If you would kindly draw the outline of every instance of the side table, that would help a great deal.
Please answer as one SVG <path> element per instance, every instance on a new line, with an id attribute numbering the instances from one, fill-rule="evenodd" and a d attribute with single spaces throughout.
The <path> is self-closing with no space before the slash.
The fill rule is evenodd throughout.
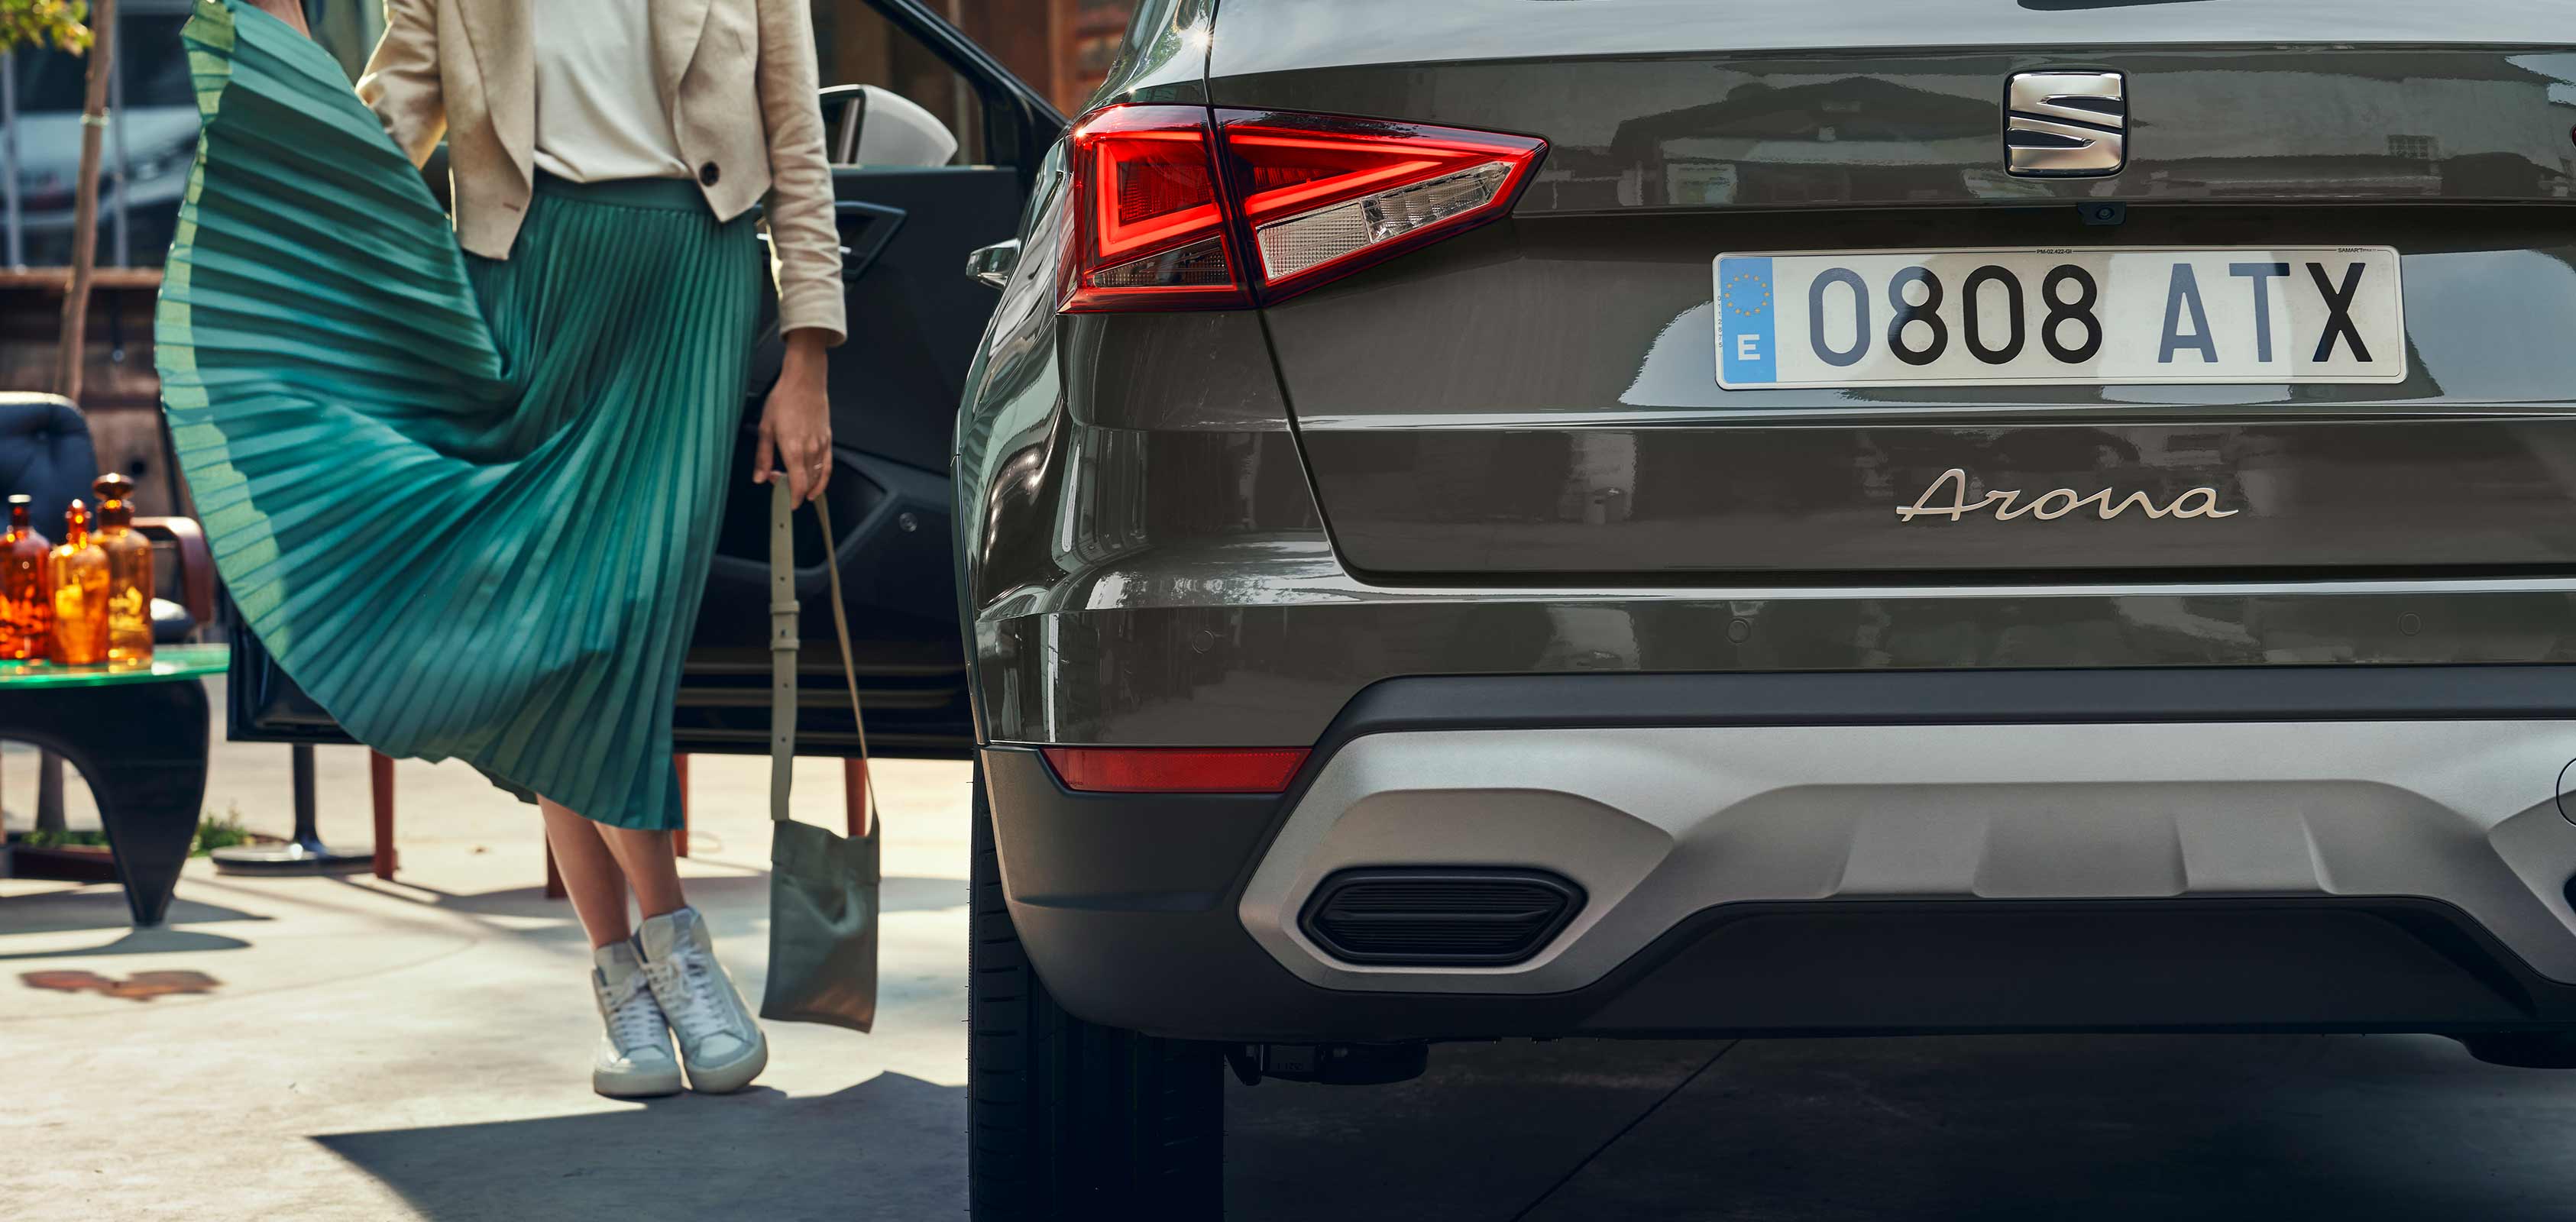
<path id="1" fill-rule="evenodd" d="M 111 846 L 114 866 L 137 927 L 160 925 L 194 839 L 203 801 L 210 747 L 209 706 L 201 678 L 226 671 L 227 645 L 163 645 L 148 668 L 64 667 L 43 663 L 0 663 L 0 737 L 24 741 L 55 752 L 76 765 L 92 787 Z"/>

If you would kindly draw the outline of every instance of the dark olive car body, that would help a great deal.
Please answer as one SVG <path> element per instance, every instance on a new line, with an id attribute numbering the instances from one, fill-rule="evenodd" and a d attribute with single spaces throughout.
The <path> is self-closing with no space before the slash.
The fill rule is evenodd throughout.
<path id="1" fill-rule="evenodd" d="M 1102 271 L 1093 255 L 1134 199 L 1084 182 L 1121 171 L 1079 120 L 1040 174 L 957 424 L 957 590 L 972 672 L 993 903 L 1026 986 L 1075 1029 L 1116 1040 L 1117 1068 L 1056 1045 L 1073 1085 L 1045 1097 L 1066 1108 L 1101 1091 L 1204 1090 L 1205 1061 L 1221 1053 L 1242 1074 L 1324 1077 L 1335 1055 L 1383 1068 L 1425 1041 L 1512 1036 L 1812 1034 L 1970 1030 L 2440 1030 L 2497 1059 L 2550 1060 L 2576 1020 L 2576 828 L 2560 811 L 2561 774 L 2576 759 L 2576 8 L 2543 0 L 2454 7 L 2372 0 L 1869 0 L 1858 4 L 1714 4 L 1694 0 L 1148 0 L 1092 115 L 1206 113 L 1228 265 L 1243 287 L 1214 308 L 1117 308 L 1086 295 L 1145 264 Z M 2328 313 L 2301 315 L 2287 342 L 2321 362 L 2364 337 L 2351 270 L 2370 257 L 2403 281 L 2376 291 L 2393 321 L 2368 336 L 2384 375 L 1822 381 L 1730 387 L 1731 302 L 1711 260 L 2021 251 L 2042 267 L 2168 252 L 2203 252 L 2210 297 L 2303 282 L 2311 261 Z M 1428 141 L 1467 132 L 1543 144 L 1535 169 L 1510 183 L 1507 209 L 1315 282 L 1275 280 L 1281 258 L 1309 258 L 1260 210 L 1280 177 L 1234 141 L 1304 123 Z M 1087 784 L 1081 761 L 1227 748 L 1305 751 L 1277 793 Z M 1918 364 L 1920 291 L 1853 278 L 1858 342 L 1884 340 Z M 2175 271 L 2161 360 L 2256 337 L 2179 322 L 2189 253 Z M 2024 173 L 2021 153 L 2116 138 L 2099 173 Z M 2111 80 L 2110 99 L 2031 101 L 2021 82 Z M 976 1011 L 995 1030 L 1035 1014 L 1019 999 Z M 1121 1131 L 1193 1135 L 1210 1112 Z"/>

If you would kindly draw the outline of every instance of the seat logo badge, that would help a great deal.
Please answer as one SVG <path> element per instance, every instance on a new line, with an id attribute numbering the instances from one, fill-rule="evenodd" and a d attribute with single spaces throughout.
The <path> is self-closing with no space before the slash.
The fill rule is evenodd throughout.
<path id="1" fill-rule="evenodd" d="M 2004 138 L 2007 169 L 2011 175 L 2030 177 L 2089 177 L 2114 175 L 2124 167 L 2127 107 L 2123 74 L 2115 72 L 2024 72 L 2009 77 Z"/>
<path id="2" fill-rule="evenodd" d="M 1942 473 L 1910 506 L 1898 507 L 1895 512 L 1901 521 L 1910 522 L 1921 516 L 1945 517 L 1954 522 L 1989 509 L 1996 520 L 2007 521 L 2026 515 L 2042 520 L 2056 520 L 2090 504 L 2100 520 L 2110 520 L 2135 507 L 2151 518 L 2226 518 L 2242 511 L 2219 509 L 2219 491 L 2207 486 L 2188 489 L 2160 507 L 2146 492 L 2133 492 L 2115 501 L 2109 488 L 2081 495 L 2069 488 L 2051 490 L 2023 503 L 2020 490 L 1989 490 L 1978 501 L 1970 502 L 1967 495 L 1968 479 L 1965 471 L 1954 467 Z"/>

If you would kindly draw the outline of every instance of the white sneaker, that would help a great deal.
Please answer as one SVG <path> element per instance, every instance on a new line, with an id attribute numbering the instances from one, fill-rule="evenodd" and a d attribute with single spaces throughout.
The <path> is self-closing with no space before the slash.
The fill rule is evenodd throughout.
<path id="1" fill-rule="evenodd" d="M 766 1066 L 766 1040 L 745 1002 L 713 955 L 712 940 L 699 913 L 685 906 L 673 912 L 644 920 L 636 937 L 651 990 L 679 1044 L 690 1087 L 702 1093 L 729 1093 L 749 1084 Z"/>
<path id="2" fill-rule="evenodd" d="M 682 1089 L 681 1067 L 672 1050 L 664 1016 L 651 989 L 641 958 L 630 941 L 620 941 L 594 950 L 593 992 L 605 1026 L 591 1075 L 595 1092 L 613 1098 L 634 1098 L 670 1095 Z"/>

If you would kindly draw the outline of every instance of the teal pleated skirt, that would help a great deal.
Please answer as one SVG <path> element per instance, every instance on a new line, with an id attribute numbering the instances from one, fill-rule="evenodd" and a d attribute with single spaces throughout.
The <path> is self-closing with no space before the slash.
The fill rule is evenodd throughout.
<path id="1" fill-rule="evenodd" d="M 519 796 L 543 795 L 601 823 L 648 830 L 680 825 L 670 737 L 674 695 L 712 552 L 728 469 L 758 305 L 759 250 L 750 219 L 716 220 L 694 183 L 671 179 L 582 184 L 542 178 L 508 261 L 465 255 L 425 184 L 322 49 L 267 14 L 204 0 L 184 32 L 204 126 L 156 317 L 156 358 L 177 458 L 238 611 L 288 675 L 357 738 L 392 756 L 464 760 Z"/>

